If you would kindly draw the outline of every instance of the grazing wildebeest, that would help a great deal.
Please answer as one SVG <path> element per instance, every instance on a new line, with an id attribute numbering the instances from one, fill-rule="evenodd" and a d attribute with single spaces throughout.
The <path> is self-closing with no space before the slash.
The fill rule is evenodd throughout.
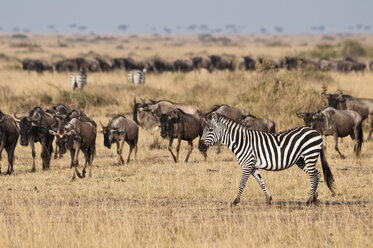
<path id="1" fill-rule="evenodd" d="M 240 120 L 240 123 L 245 126 L 250 130 L 255 130 L 270 133 L 275 133 L 276 131 L 276 127 L 275 122 L 269 119 L 265 118 L 258 118 L 251 114 L 246 114 L 248 115 L 243 115 Z"/>
<path id="2" fill-rule="evenodd" d="M 86 173 L 86 168 L 89 164 L 90 168 L 89 176 L 91 176 L 92 164 L 95 154 L 96 128 L 91 122 L 87 122 L 81 121 L 76 118 L 72 118 L 66 125 L 61 125 L 62 121 L 58 127 L 57 132 L 53 130 L 49 130 L 50 134 L 55 136 L 59 139 L 60 149 L 61 152 L 65 152 L 66 148 L 70 150 L 71 160 L 71 167 L 75 167 L 72 179 L 75 179 L 76 175 L 80 178 L 84 178 Z M 79 150 L 83 151 L 85 158 L 85 164 L 83 170 L 81 175 L 77 168 L 78 164 L 78 158 Z"/>
<path id="3" fill-rule="evenodd" d="M 128 119 L 121 115 L 115 115 L 106 127 L 100 122 L 103 131 L 98 131 L 104 135 L 104 146 L 110 149 L 112 144 L 112 143 L 116 143 L 117 147 L 118 160 L 121 165 L 125 162 L 122 157 L 122 153 L 124 142 L 128 144 L 130 149 L 128 154 L 127 163 L 129 163 L 131 154 L 133 149 L 135 149 L 135 159 L 137 153 L 138 133 L 139 129 L 137 124 L 132 120 Z"/>
<path id="4" fill-rule="evenodd" d="M 295 164 L 301 169 L 308 174 L 311 184 L 310 195 L 306 203 L 309 204 L 317 204 L 318 186 L 321 174 L 316 168 L 316 163 L 319 156 L 321 157 L 321 162 L 324 175 L 324 179 L 329 189 L 334 193 L 333 188 L 334 179 L 322 148 L 322 138 L 319 133 L 308 127 L 298 127 L 274 134 L 248 130 L 238 122 L 212 112 L 212 119 L 208 120 L 204 128 L 200 143 L 208 147 L 220 142 L 224 143 L 236 156 L 239 164 L 242 168 L 242 176 L 237 195 L 231 206 L 237 205 L 240 201 L 241 195 L 249 176 L 253 175 L 261 187 L 266 196 L 267 203 L 271 204 L 272 198 L 259 171 L 261 169 L 272 171 L 278 171 L 287 169 Z"/>
<path id="5" fill-rule="evenodd" d="M 188 153 L 184 162 L 188 162 L 189 157 L 193 149 L 193 141 L 196 137 L 201 136 L 204 124 L 203 119 L 197 114 L 192 115 L 185 113 L 182 109 L 177 108 L 165 114 L 164 113 L 160 114 L 161 133 L 161 137 L 164 138 L 169 137 L 169 143 L 168 148 L 176 164 L 178 160 L 181 140 L 188 141 L 189 149 Z M 177 154 L 176 157 L 172 151 L 172 144 L 174 138 L 178 138 L 178 143 L 176 149 Z M 202 152 L 206 161 L 206 151 L 202 151 Z"/>
<path id="6" fill-rule="evenodd" d="M 26 146 L 30 143 L 32 151 L 33 159 L 33 163 L 32 172 L 36 171 L 35 170 L 35 157 L 34 142 L 40 142 L 42 151 L 41 156 L 43 163 L 43 170 L 46 170 L 50 168 L 50 164 L 51 156 L 53 149 L 52 143 L 53 143 L 54 136 L 49 134 L 48 130 L 50 130 L 56 125 L 56 121 L 53 116 L 53 115 L 44 111 L 39 107 L 37 106 L 29 112 L 29 116 L 17 116 L 17 110 L 14 116 L 20 122 L 21 145 Z"/>
<path id="7" fill-rule="evenodd" d="M 367 140 L 370 140 L 371 136 L 373 132 L 373 99 L 367 98 L 359 98 L 353 97 L 350 95 L 343 94 L 342 90 L 337 94 L 327 94 L 324 90 L 321 95 L 325 97 L 328 99 L 328 105 L 337 109 L 342 110 L 352 110 L 358 112 L 362 118 L 363 121 L 368 118 L 370 125 L 370 129 Z"/>
<path id="8" fill-rule="evenodd" d="M 318 112 L 298 112 L 296 113 L 298 117 L 304 119 L 305 125 L 314 129 L 324 136 L 324 149 L 326 146 L 326 136 L 333 136 L 335 141 L 335 149 L 339 154 L 342 159 L 346 157 L 339 151 L 338 144 L 338 137 L 344 137 L 348 135 L 355 141 L 354 150 L 356 156 L 360 155 L 363 140 L 362 123 L 362 119 L 360 115 L 356 112 L 351 110 L 337 110 L 332 107 L 328 107 L 323 110 L 319 110 Z"/>
<path id="9" fill-rule="evenodd" d="M 19 135 L 19 130 L 17 125 L 15 121 L 11 116 L 7 115 L 0 111 L 0 161 L 1 159 L 1 155 L 4 147 L 6 151 L 8 156 L 8 167 L 7 174 L 10 174 L 14 172 L 13 166 L 14 164 L 14 153 L 18 139 Z M 0 167 L 0 174 L 1 172 L 1 165 Z"/>

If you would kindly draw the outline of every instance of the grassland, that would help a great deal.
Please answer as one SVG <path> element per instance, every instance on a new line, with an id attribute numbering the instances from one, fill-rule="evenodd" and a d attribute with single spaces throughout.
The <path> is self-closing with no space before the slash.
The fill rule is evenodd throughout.
<path id="1" fill-rule="evenodd" d="M 320 204 L 316 206 L 304 206 L 309 190 L 309 180 L 305 173 L 295 167 L 281 172 L 261 172 L 274 199 L 274 205 L 266 206 L 264 194 L 254 179 L 249 179 L 240 204 L 234 208 L 229 207 L 237 192 L 241 171 L 233 155 L 226 149 L 217 156 L 215 147 L 208 151 L 208 161 L 204 162 L 202 156 L 195 147 L 188 164 L 182 163 L 174 164 L 166 147 L 167 142 L 161 139 L 158 132 L 152 133 L 141 129 L 137 159 L 128 165 L 118 166 L 115 149 L 109 150 L 103 146 L 103 138 L 99 134 L 97 140 L 97 154 L 94 162 L 93 177 L 71 182 L 70 157 L 66 154 L 62 160 L 53 160 L 49 171 L 41 171 L 41 158 L 37 158 L 37 173 L 31 173 L 31 152 L 29 148 L 18 146 L 16 150 L 15 174 L 0 177 L 0 247 L 231 247 L 371 247 L 373 238 L 373 142 L 364 143 L 361 158 L 353 157 L 353 143 L 348 136 L 339 147 L 348 158 L 342 160 L 334 150 L 334 142 L 328 138 L 327 158 L 336 179 L 337 195 L 332 197 L 324 183 L 320 183 L 319 194 Z M 312 110 L 327 103 L 320 96 L 321 88 L 326 85 L 330 91 L 341 89 L 356 96 L 373 97 L 373 73 L 357 74 L 326 73 L 303 71 L 283 71 L 263 73 L 251 72 L 205 72 L 149 74 L 145 86 L 138 87 L 128 84 L 125 71 L 88 74 L 88 85 L 82 93 L 71 93 L 67 73 L 49 73 L 40 74 L 20 71 L 18 60 L 26 57 L 50 59 L 74 56 L 92 51 L 98 54 L 112 56 L 129 56 L 141 58 L 160 56 L 171 59 L 194 54 L 223 54 L 277 57 L 308 50 L 323 40 L 323 36 L 231 37 L 230 44 L 207 44 L 194 37 L 179 37 L 115 36 L 111 37 L 31 35 L 25 42 L 3 35 L 0 39 L 0 108 L 7 113 L 20 109 L 25 113 L 36 104 L 48 107 L 61 101 L 72 107 L 83 107 L 86 113 L 97 121 L 108 122 L 112 113 L 125 113 L 131 111 L 133 96 L 192 103 L 207 111 L 213 104 L 223 103 L 248 109 L 252 114 L 273 119 L 280 130 L 303 124 L 294 114 L 297 109 Z M 278 40 L 277 45 L 264 44 L 262 40 Z M 181 158 L 186 155 L 186 145 L 182 143 Z M 6 168 L 6 155 L 3 153 L 2 170 Z M 369 43 L 373 37 L 356 37 Z M 340 42 L 345 37 L 335 36 L 334 44 Z M 160 142 L 160 149 L 152 149 L 154 142 Z M 41 148 L 37 145 L 38 155 Z"/>

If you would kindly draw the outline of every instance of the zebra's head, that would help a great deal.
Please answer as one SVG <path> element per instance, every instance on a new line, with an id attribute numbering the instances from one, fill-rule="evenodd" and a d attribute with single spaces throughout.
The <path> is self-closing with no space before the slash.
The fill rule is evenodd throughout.
<path id="1" fill-rule="evenodd" d="M 221 122 L 218 117 L 220 117 L 214 112 L 213 111 L 211 120 L 208 120 L 203 130 L 203 133 L 200 140 L 199 146 L 200 150 L 204 150 L 220 141 L 222 136 L 223 136 L 223 132 L 226 127 L 224 123 Z M 205 147 L 205 149 L 202 148 Z"/>

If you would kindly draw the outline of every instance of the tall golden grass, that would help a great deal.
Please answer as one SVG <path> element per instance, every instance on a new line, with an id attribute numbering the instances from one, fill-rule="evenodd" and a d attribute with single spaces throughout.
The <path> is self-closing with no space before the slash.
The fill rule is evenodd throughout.
<path id="1" fill-rule="evenodd" d="M 182 163 L 175 164 L 166 148 L 167 141 L 161 139 L 158 132 L 151 133 L 141 129 L 137 160 L 118 167 L 115 148 L 109 150 L 103 146 L 103 136 L 97 135 L 97 154 L 93 164 L 93 177 L 70 182 L 73 172 L 69 167 L 70 159 L 67 153 L 62 160 L 52 160 L 50 171 L 42 171 L 40 156 L 37 157 L 37 173 L 31 173 L 31 148 L 16 146 L 15 174 L 1 177 L 0 211 L 0 247 L 220 247 L 370 247 L 373 236 L 373 193 L 372 142 L 364 143 L 361 158 L 355 158 L 353 154 L 353 143 L 347 136 L 340 145 L 340 149 L 348 157 L 342 161 L 334 150 L 332 139 L 328 137 L 327 158 L 336 181 L 336 196 L 332 197 L 324 183 L 320 183 L 319 194 L 320 204 L 316 206 L 305 206 L 310 186 L 308 176 L 295 166 L 288 170 L 279 172 L 262 172 L 263 177 L 274 199 L 274 205 L 265 205 L 265 196 L 255 180 L 250 177 L 240 203 L 235 209 L 228 206 L 236 195 L 241 175 L 241 171 L 232 153 L 226 149 L 217 156 L 215 147 L 209 150 L 207 163 L 195 147 L 188 164 Z M 131 112 L 134 96 L 150 99 L 167 99 L 195 104 L 206 111 L 214 104 L 227 104 L 243 108 L 260 117 L 267 117 L 276 121 L 278 131 L 304 124 L 294 114 L 297 109 L 307 111 L 327 104 L 320 94 L 322 86 L 327 86 L 330 91 L 341 89 L 356 96 L 373 97 L 373 73 L 357 74 L 325 73 L 301 71 L 283 71 L 263 73 L 239 72 L 205 72 L 148 74 L 145 86 L 135 87 L 127 82 L 125 71 L 88 74 L 88 84 L 82 93 L 72 93 L 68 80 L 68 75 L 63 73 L 30 73 L 21 71 L 15 59 L 29 56 L 22 48 L 11 46 L 16 41 L 8 37 L 1 37 L 0 52 L 14 58 L 8 61 L 0 60 L 0 106 L 2 111 L 11 113 L 20 108 L 25 114 L 32 107 L 40 104 L 45 108 L 62 101 L 72 107 L 84 106 L 85 112 L 95 120 L 105 122 L 110 119 L 110 114 Z M 150 37 L 125 38 L 120 37 L 113 41 L 85 42 L 72 42 L 64 38 L 34 35 L 31 41 L 39 44 L 43 52 L 32 52 L 30 56 L 49 58 L 56 54 L 72 56 L 89 49 L 98 53 L 111 55 L 117 51 L 118 45 L 123 45 L 123 55 L 133 53 L 147 58 L 153 51 L 170 58 L 203 49 L 209 53 L 225 53 L 281 56 L 285 52 L 294 52 L 305 37 L 279 37 L 290 46 L 264 48 L 250 37 L 236 38 L 239 45 L 249 43 L 242 47 L 207 46 L 192 37 L 173 37 L 172 41 L 183 45 L 168 47 L 169 39 L 152 41 Z M 181 159 L 186 155 L 186 144 L 181 145 Z M 309 44 L 315 44 L 320 37 L 307 38 Z M 154 139 L 160 142 L 160 149 L 153 149 Z M 59 42 L 67 42 L 68 48 L 55 46 Z M 2 167 L 4 172 L 6 156 L 3 152 Z M 311 45 L 303 45 L 301 49 L 308 49 Z M 40 146 L 36 144 L 39 155 Z"/>

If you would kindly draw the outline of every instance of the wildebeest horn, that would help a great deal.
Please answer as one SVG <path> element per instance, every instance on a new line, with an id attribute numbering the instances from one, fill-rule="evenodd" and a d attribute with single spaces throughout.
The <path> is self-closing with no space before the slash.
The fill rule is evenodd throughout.
<path id="1" fill-rule="evenodd" d="M 37 118 L 32 118 L 31 121 L 34 122 L 38 122 L 41 118 L 41 117 L 40 113 L 37 113 L 38 118 L 37 116 Z"/>
<path id="2" fill-rule="evenodd" d="M 136 106 L 137 101 L 136 103 L 136 97 L 134 97 L 134 103 Z"/>
<path id="3" fill-rule="evenodd" d="M 14 117 L 19 120 L 20 120 L 26 116 L 19 117 L 18 115 L 17 117 L 17 113 L 20 111 L 18 110 L 14 113 Z"/>
<path id="4" fill-rule="evenodd" d="M 103 130 L 104 128 L 104 127 L 101 121 L 100 120 L 100 124 L 102 128 Z"/>
<path id="5" fill-rule="evenodd" d="M 59 114 L 57 111 L 55 114 L 56 117 L 63 119 L 65 119 L 67 116 L 63 114 Z"/>
<path id="6" fill-rule="evenodd" d="M 343 93 L 339 88 L 338 91 L 341 96 Z"/>

